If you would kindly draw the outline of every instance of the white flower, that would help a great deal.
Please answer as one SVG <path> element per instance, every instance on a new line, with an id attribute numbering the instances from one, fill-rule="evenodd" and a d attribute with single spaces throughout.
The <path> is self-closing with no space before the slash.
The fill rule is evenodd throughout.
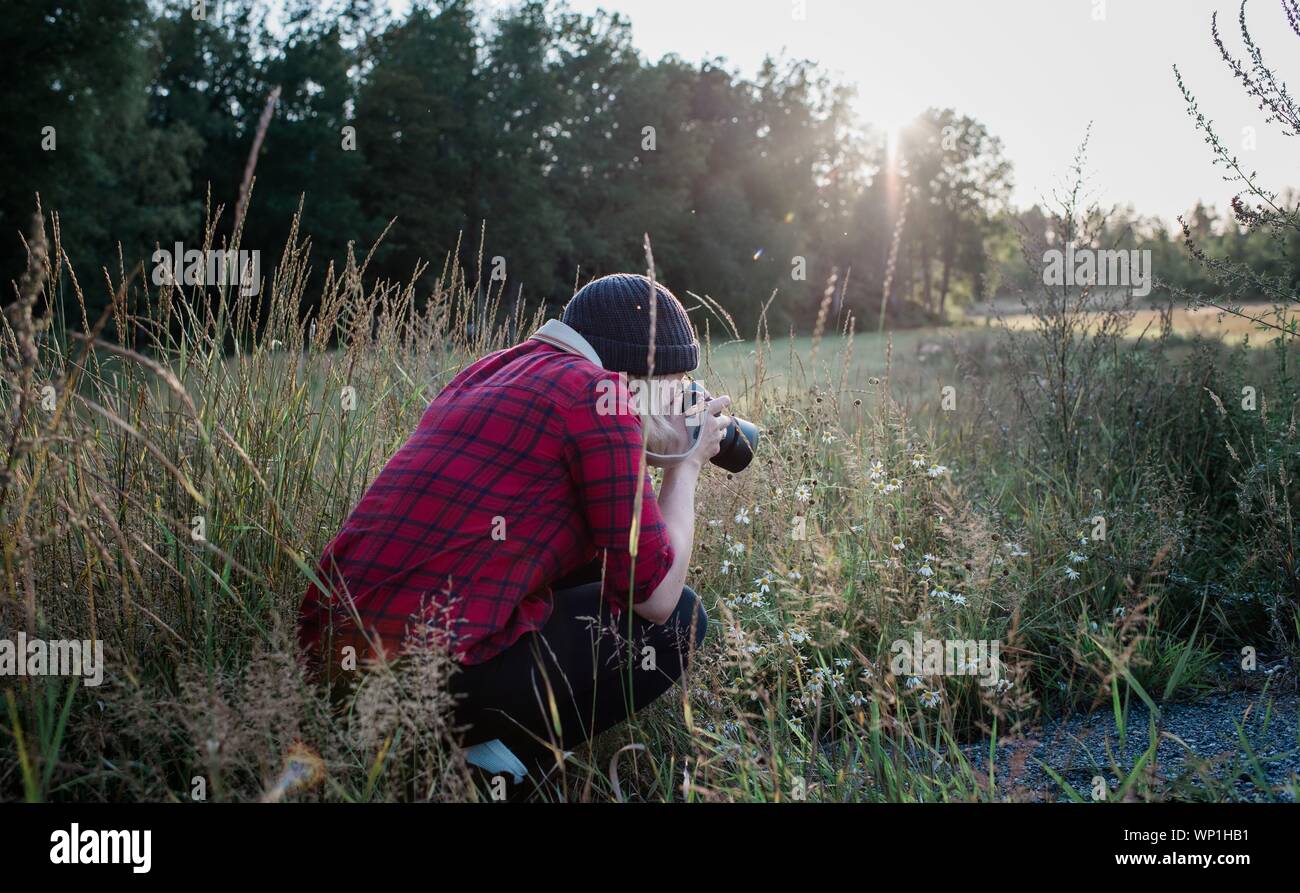
<path id="1" fill-rule="evenodd" d="M 959 593 L 953 593 L 951 596 L 951 600 L 955 605 L 964 606 L 967 604 L 967 600 L 965 596 Z"/>
<path id="2" fill-rule="evenodd" d="M 737 556 L 744 554 L 746 548 L 743 542 L 736 541 L 727 547 L 729 554 Z"/>
<path id="3" fill-rule="evenodd" d="M 863 695 L 856 691 L 855 691 L 848 694 L 847 701 L 854 706 L 860 706 L 864 704 L 866 700 Z"/>
<path id="4" fill-rule="evenodd" d="M 1030 554 L 1023 549 L 1019 543 L 1009 543 L 1010 553 L 1012 557 L 1026 557 Z"/>
<path id="5" fill-rule="evenodd" d="M 933 570 L 928 565 L 924 565 L 916 572 L 924 578 L 931 578 L 934 574 Z"/>
<path id="6" fill-rule="evenodd" d="M 948 470 L 947 466 L 940 464 L 932 464 L 928 470 L 928 476 L 932 478 L 936 478 L 947 472 Z"/>
<path id="7" fill-rule="evenodd" d="M 885 470 L 882 462 L 877 459 L 870 467 L 869 471 L 871 480 L 876 480 L 884 476 Z"/>
<path id="8" fill-rule="evenodd" d="M 765 575 L 754 579 L 753 583 L 757 586 L 760 593 L 768 593 L 772 585 L 772 579 L 771 575 Z"/>
<path id="9" fill-rule="evenodd" d="M 926 465 L 926 460 L 923 453 L 917 453 L 911 460 L 911 465 L 914 467 L 919 468 Z"/>
<path id="10" fill-rule="evenodd" d="M 905 547 L 905 543 L 901 536 L 894 536 L 890 547 L 896 551 L 902 551 Z"/>
<path id="11" fill-rule="evenodd" d="M 1080 576 L 1079 572 L 1071 567 L 1066 567 L 1064 570 L 1064 574 L 1068 580 L 1077 580 Z"/>
<path id="12" fill-rule="evenodd" d="M 796 497 L 798 501 L 806 503 L 811 501 L 812 495 L 811 487 L 805 484 L 801 484 L 796 490 Z"/>
<path id="13" fill-rule="evenodd" d="M 935 563 L 939 561 L 938 557 L 930 553 L 925 553 L 923 556 L 923 561 L 928 564 L 931 563 Z"/>
<path id="14" fill-rule="evenodd" d="M 801 581 L 803 575 L 797 570 L 793 570 L 788 573 L 788 578 L 795 581 Z"/>
<path id="15" fill-rule="evenodd" d="M 940 692 L 936 690 L 931 690 L 921 696 L 920 700 L 922 705 L 928 708 L 935 708 L 940 704 L 941 700 Z"/>
<path id="16" fill-rule="evenodd" d="M 722 525 L 722 520 L 718 519 L 711 519 L 707 521 L 708 526 L 712 527 L 716 527 Z"/>
<path id="17" fill-rule="evenodd" d="M 749 513 L 749 508 L 742 506 L 736 515 L 734 519 L 736 523 L 741 523 L 747 525 L 751 523 Z"/>
<path id="18" fill-rule="evenodd" d="M 1080 554 L 1074 551 L 1069 552 L 1067 557 L 1070 562 L 1075 564 L 1084 562 L 1087 560 L 1086 556 Z"/>
<path id="19" fill-rule="evenodd" d="M 721 575 L 729 575 L 731 570 L 734 566 L 732 562 L 728 559 L 724 559 L 721 566 Z"/>
<path id="20" fill-rule="evenodd" d="M 848 658 L 836 658 L 834 661 L 835 666 L 842 668 L 850 666 L 851 662 Z"/>
<path id="21" fill-rule="evenodd" d="M 834 435 L 829 432 L 824 432 L 822 436 L 822 442 L 826 444 L 831 444 L 835 442 L 836 438 Z"/>
<path id="22" fill-rule="evenodd" d="M 906 688 L 910 690 L 921 686 L 923 683 L 920 677 L 914 676 L 909 676 L 906 681 Z"/>

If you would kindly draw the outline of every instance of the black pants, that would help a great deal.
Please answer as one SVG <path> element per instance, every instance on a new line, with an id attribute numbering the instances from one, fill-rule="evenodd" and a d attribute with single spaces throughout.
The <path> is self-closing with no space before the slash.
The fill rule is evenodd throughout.
<path id="1" fill-rule="evenodd" d="M 499 738 L 524 763 L 533 779 L 544 777 L 556 764 L 554 748 L 573 750 L 583 742 L 620 723 L 667 691 L 684 672 L 690 655 L 704 642 L 708 618 L 695 592 L 685 587 L 673 615 L 665 625 L 654 625 L 631 613 L 629 647 L 629 611 L 612 618 L 606 600 L 600 596 L 600 582 L 579 582 L 573 576 L 554 586 L 554 611 L 542 630 L 524 635 L 506 651 L 484 663 L 463 667 L 453 675 L 450 688 L 458 697 L 457 724 L 470 727 L 461 737 L 466 747 Z"/>

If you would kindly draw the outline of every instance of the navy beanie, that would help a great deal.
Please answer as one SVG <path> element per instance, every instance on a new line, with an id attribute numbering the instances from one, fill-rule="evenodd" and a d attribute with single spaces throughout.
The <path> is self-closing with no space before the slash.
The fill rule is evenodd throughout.
<path id="1" fill-rule="evenodd" d="M 585 338 L 600 357 L 604 368 L 633 375 L 648 375 L 647 357 L 650 344 L 649 277 L 635 274 L 619 273 L 595 279 L 579 290 L 565 307 L 561 319 Z M 654 375 L 690 372 L 698 366 L 699 346 L 686 311 L 680 302 L 667 288 L 656 282 L 654 288 L 656 300 Z"/>

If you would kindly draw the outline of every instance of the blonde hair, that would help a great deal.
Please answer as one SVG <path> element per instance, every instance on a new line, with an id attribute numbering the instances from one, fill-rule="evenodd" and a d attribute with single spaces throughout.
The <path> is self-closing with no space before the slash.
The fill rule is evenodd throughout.
<path id="1" fill-rule="evenodd" d="M 646 449 L 651 452 L 661 454 L 672 454 L 679 451 L 679 433 L 673 424 L 672 417 L 664 412 L 663 407 L 653 405 L 654 400 L 645 400 L 641 407 L 647 410 L 638 414 L 642 422 L 642 436 Z M 654 384 L 681 378 L 681 376 L 669 374 L 655 377 L 629 376 L 629 388 L 634 381 L 642 384 L 643 388 L 652 388 Z"/>

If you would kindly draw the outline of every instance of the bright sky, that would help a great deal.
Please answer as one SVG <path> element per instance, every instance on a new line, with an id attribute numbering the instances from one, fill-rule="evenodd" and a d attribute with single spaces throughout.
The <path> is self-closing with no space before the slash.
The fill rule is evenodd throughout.
<path id="1" fill-rule="evenodd" d="M 754 73 L 764 56 L 785 50 L 793 57 L 812 59 L 841 80 L 858 86 L 858 110 L 863 120 L 893 129 L 927 106 L 950 107 L 983 121 L 1000 138 L 1016 172 L 1015 204 L 1030 205 L 1062 182 L 1089 119 L 1094 123 L 1089 159 L 1092 194 L 1101 204 L 1132 203 L 1140 213 L 1172 218 L 1201 199 L 1224 210 L 1232 193 L 1187 115 L 1170 67 L 1175 62 L 1224 139 L 1269 188 L 1300 187 L 1300 140 L 1269 124 L 1231 76 L 1209 37 L 1210 15 L 1217 8 L 1228 47 L 1241 56 L 1236 0 L 569 0 L 575 11 L 591 12 L 600 7 L 624 13 L 632 23 L 634 44 L 652 60 L 671 52 L 693 61 L 721 55 L 744 74 Z M 1289 83 L 1300 84 L 1300 48 L 1276 0 L 1248 0 L 1248 23 L 1265 56 Z M 486 0 L 487 8 L 510 6 L 510 0 Z M 1255 148 L 1245 146 L 1249 128 L 1254 127 Z"/>

